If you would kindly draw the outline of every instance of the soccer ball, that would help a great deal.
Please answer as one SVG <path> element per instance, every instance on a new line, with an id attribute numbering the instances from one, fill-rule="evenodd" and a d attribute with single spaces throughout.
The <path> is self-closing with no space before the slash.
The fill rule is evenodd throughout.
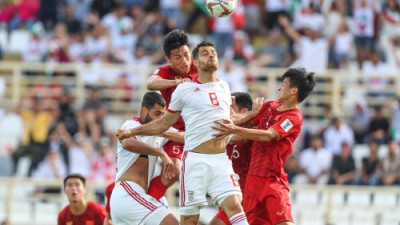
<path id="1" fill-rule="evenodd" d="M 225 17 L 231 14 L 236 8 L 237 4 L 237 0 L 206 0 L 206 7 L 210 15 L 212 15 L 216 17 Z"/>

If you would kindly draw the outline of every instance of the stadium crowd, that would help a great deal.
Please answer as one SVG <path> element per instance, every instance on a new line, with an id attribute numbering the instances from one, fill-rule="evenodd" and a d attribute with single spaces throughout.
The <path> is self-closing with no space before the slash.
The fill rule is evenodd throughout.
<path id="1" fill-rule="evenodd" d="M 333 1 L 304 0 L 300 1 L 276 0 L 261 1 L 257 0 L 243 0 L 233 16 L 219 19 L 207 17 L 198 1 L 186 0 L 179 1 L 173 0 L 67 0 L 63 1 L 41 0 L 2 0 L 0 11 L 0 23 L 11 39 L 15 29 L 26 29 L 32 38 L 26 43 L 20 55 L 21 60 L 27 62 L 46 62 L 100 64 L 107 63 L 145 65 L 165 64 L 161 46 L 164 35 L 176 27 L 185 29 L 195 37 L 206 35 L 215 42 L 219 53 L 225 64 L 220 76 L 230 84 L 232 91 L 248 91 L 244 81 L 249 76 L 246 69 L 251 66 L 275 67 L 302 66 L 312 71 L 322 72 L 329 68 L 360 70 L 365 74 L 376 73 L 382 76 L 398 72 L 400 68 L 400 9 L 398 0 L 379 1 L 375 0 Z M 16 172 L 21 158 L 28 156 L 31 160 L 28 176 L 60 179 L 71 173 L 79 173 L 93 181 L 108 182 L 113 180 L 115 175 L 115 130 L 108 127 L 104 120 L 108 113 L 103 101 L 101 90 L 95 87 L 91 88 L 90 95 L 82 108 L 74 109 L 74 99 L 67 87 L 57 86 L 51 88 L 53 102 L 45 101 L 39 84 L 37 95 L 26 98 L 14 109 L 0 111 L 0 138 L 3 142 L 0 157 L 1 176 L 13 176 Z M 372 111 L 364 101 L 358 102 L 348 119 L 339 118 L 327 112 L 317 130 L 303 132 L 303 145 L 289 158 L 286 168 L 292 183 L 382 185 L 400 184 L 400 100 L 395 100 L 389 104 L 376 107 Z M 352 148 L 358 144 L 368 144 L 369 155 L 361 160 L 359 169 L 352 155 Z M 378 158 L 379 145 L 387 145 L 388 153 L 384 158 Z M 96 80 L 92 73 L 88 80 Z M 242 69 L 234 71 L 233 66 Z"/>

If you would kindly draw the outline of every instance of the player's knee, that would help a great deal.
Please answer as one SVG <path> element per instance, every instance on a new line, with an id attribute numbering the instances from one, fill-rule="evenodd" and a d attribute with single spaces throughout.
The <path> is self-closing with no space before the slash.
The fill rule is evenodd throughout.
<path id="1" fill-rule="evenodd" d="M 223 209 L 227 214 L 228 215 L 232 213 L 237 213 L 243 211 L 242 204 L 241 206 L 240 196 L 236 195 L 233 195 L 229 196 L 223 201 L 221 206 Z"/>
<path id="2" fill-rule="evenodd" d="M 185 215 L 187 216 L 181 215 L 181 221 L 180 221 L 182 225 L 197 225 L 199 219 L 199 215 Z"/>
<path id="3" fill-rule="evenodd" d="M 161 222 L 160 225 L 179 225 L 179 223 L 177 219 L 176 219 L 172 213 L 168 214 Z"/>

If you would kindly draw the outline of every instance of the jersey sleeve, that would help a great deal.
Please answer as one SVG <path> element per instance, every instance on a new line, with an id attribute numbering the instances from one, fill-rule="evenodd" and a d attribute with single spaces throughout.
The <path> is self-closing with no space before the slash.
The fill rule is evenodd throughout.
<path id="1" fill-rule="evenodd" d="M 167 110 L 167 111 L 172 113 L 179 112 L 182 110 L 183 104 L 182 98 L 183 96 L 182 92 L 182 88 L 184 85 L 185 84 L 182 84 L 178 85 L 174 92 L 173 92 L 171 97 L 171 101 Z"/>
<path id="2" fill-rule="evenodd" d="M 267 110 L 269 106 L 268 102 L 265 102 L 262 106 L 262 107 L 258 115 L 252 119 L 252 122 L 256 125 L 258 125 L 261 119 L 263 114 L 265 111 L 266 110 Z"/>
<path id="3" fill-rule="evenodd" d="M 139 126 L 141 126 L 141 125 L 138 121 L 132 120 L 128 120 L 126 121 L 122 124 L 121 129 L 125 130 L 135 128 Z M 136 139 L 136 136 L 131 137 Z"/>
<path id="4" fill-rule="evenodd" d="M 158 68 L 151 74 L 154 75 L 158 76 L 164 79 L 168 79 L 168 75 L 167 70 L 161 67 L 162 68 Z"/>
<path id="5" fill-rule="evenodd" d="M 278 121 L 271 126 L 278 134 L 279 135 L 279 139 L 282 139 L 287 137 L 293 134 L 299 133 L 301 129 L 301 125 L 302 123 L 301 119 L 298 114 L 292 113 L 288 113 L 287 115 L 283 115 Z"/>

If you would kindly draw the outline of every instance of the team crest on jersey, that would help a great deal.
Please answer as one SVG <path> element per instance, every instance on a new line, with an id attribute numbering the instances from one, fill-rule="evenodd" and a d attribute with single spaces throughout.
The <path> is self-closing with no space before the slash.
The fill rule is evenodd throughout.
<path id="1" fill-rule="evenodd" d="M 153 73 L 154 74 L 158 74 L 159 70 L 160 69 L 156 69 Z"/>
<path id="2" fill-rule="evenodd" d="M 189 201 L 193 201 L 194 199 L 194 191 L 190 191 L 189 189 L 188 194 L 188 199 Z"/>
<path id="3" fill-rule="evenodd" d="M 293 126 L 292 122 L 288 119 L 285 120 L 285 121 L 280 124 L 281 128 L 286 132 L 288 132 Z"/>
<path id="4" fill-rule="evenodd" d="M 193 91 L 196 92 L 200 91 L 200 88 L 198 87 Z"/>
<path id="5" fill-rule="evenodd" d="M 94 225 L 95 224 L 93 220 L 88 220 L 90 221 L 86 221 L 85 224 L 86 225 Z"/>
<path id="6" fill-rule="evenodd" d="M 73 225 L 73 222 L 72 221 L 68 221 L 67 220 L 66 225 Z"/>

